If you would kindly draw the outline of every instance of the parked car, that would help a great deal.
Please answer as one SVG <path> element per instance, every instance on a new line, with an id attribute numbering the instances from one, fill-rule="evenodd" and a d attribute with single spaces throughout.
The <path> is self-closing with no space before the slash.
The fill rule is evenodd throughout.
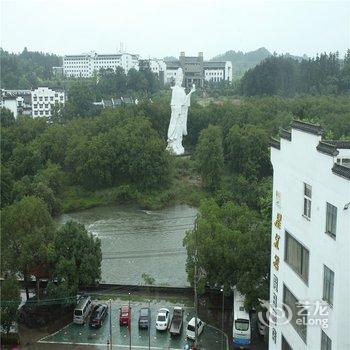
<path id="1" fill-rule="evenodd" d="M 170 320 L 170 312 L 169 310 L 165 308 L 161 308 L 158 312 L 156 322 L 156 329 L 161 331 L 162 330 L 167 330 Z"/>
<path id="2" fill-rule="evenodd" d="M 84 324 L 86 319 L 90 313 L 91 312 L 92 304 L 91 298 L 89 296 L 85 296 L 85 297 L 80 298 L 74 310 L 73 321 L 74 323 L 79 324 Z"/>
<path id="3" fill-rule="evenodd" d="M 143 308 L 141 308 L 139 314 L 138 325 L 140 329 L 148 329 L 149 325 L 150 317 L 150 309 L 147 307 Z"/>
<path id="4" fill-rule="evenodd" d="M 129 324 L 131 317 L 131 307 L 130 309 L 128 305 L 123 305 L 119 310 L 119 322 L 120 326 L 127 325 Z"/>
<path id="5" fill-rule="evenodd" d="M 170 334 L 173 336 L 179 336 L 182 330 L 183 320 L 183 311 L 182 307 L 174 307 L 173 315 L 170 326 Z"/>
<path id="6" fill-rule="evenodd" d="M 93 309 L 90 318 L 89 326 L 93 328 L 97 328 L 101 327 L 108 313 L 108 308 L 107 304 L 98 304 L 93 307 Z"/>
<path id="7" fill-rule="evenodd" d="M 269 321 L 267 317 L 266 310 L 262 310 L 264 311 L 259 311 L 257 315 L 257 321 L 258 331 L 260 335 L 265 336 L 267 331 L 267 328 L 269 324 Z"/>
<path id="8" fill-rule="evenodd" d="M 186 336 L 188 339 L 195 340 L 195 317 L 193 317 L 189 322 L 187 326 L 186 332 Z M 197 334 L 198 336 L 203 332 L 204 324 L 197 316 Z"/>

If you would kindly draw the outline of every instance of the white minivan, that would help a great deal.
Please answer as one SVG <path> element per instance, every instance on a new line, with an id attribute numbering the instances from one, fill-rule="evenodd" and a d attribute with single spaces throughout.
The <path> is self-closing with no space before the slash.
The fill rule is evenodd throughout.
<path id="1" fill-rule="evenodd" d="M 89 297 L 82 297 L 78 302 L 74 310 L 73 321 L 74 323 L 79 324 L 84 324 L 86 319 L 88 316 L 91 310 L 92 304 L 91 298 Z"/>
<path id="2" fill-rule="evenodd" d="M 188 339 L 195 340 L 195 317 L 193 317 L 189 322 L 187 326 L 186 333 L 186 335 Z M 203 332 L 204 324 L 197 316 L 197 334 L 198 336 Z"/>

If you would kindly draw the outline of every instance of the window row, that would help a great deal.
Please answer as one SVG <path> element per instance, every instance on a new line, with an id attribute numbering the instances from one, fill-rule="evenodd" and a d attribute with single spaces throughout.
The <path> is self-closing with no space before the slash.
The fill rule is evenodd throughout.
<path id="1" fill-rule="evenodd" d="M 332 350 L 332 342 L 331 340 L 323 330 L 321 330 L 321 350 Z M 293 350 L 293 349 L 287 341 L 283 335 L 282 336 L 282 343 L 281 350 Z"/>
<path id="2" fill-rule="evenodd" d="M 326 202 L 326 215 L 325 232 L 334 238 L 336 237 L 337 221 L 337 207 L 333 205 L 330 203 Z M 308 184 L 304 183 L 304 199 L 303 212 L 303 216 L 309 220 L 311 220 L 312 197 L 312 187 Z"/>
<path id="3" fill-rule="evenodd" d="M 284 255 L 285 261 L 289 267 L 301 277 L 303 281 L 307 284 L 309 280 L 309 250 L 306 248 L 299 242 L 290 234 L 285 230 L 285 250 Z M 323 293 L 322 297 L 329 305 L 333 306 L 334 284 L 334 279 L 335 275 L 333 271 L 324 264 L 323 273 Z"/>

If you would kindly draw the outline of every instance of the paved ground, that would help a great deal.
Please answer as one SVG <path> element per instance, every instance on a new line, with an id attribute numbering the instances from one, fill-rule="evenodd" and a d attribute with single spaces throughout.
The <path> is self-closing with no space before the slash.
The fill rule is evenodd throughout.
<path id="1" fill-rule="evenodd" d="M 61 345 L 69 346 L 70 349 L 78 349 L 82 345 L 86 350 L 86 345 L 90 345 L 92 349 L 106 349 L 106 346 L 109 333 L 109 325 L 106 318 L 106 320 L 100 329 L 90 329 L 87 323 L 82 326 L 71 323 L 54 333 L 40 339 L 36 347 L 31 348 L 43 349 L 45 344 L 49 349 L 64 349 Z M 184 321 L 184 325 L 182 333 L 178 338 L 171 337 L 169 332 L 160 332 L 155 330 L 155 321 L 158 309 L 162 307 L 167 307 L 172 312 L 174 305 L 168 301 L 157 301 L 151 301 L 151 348 L 155 350 L 158 349 L 183 349 L 186 343 L 185 335 L 185 331 L 188 322 L 193 316 L 193 308 L 183 306 L 185 310 Z M 129 332 L 127 327 L 119 327 L 118 314 L 119 307 L 126 301 L 116 300 L 112 302 L 112 339 L 114 349 L 124 349 L 129 347 Z M 148 330 L 139 330 L 137 324 L 139 308 L 147 305 L 140 302 L 131 302 L 132 312 L 131 342 L 134 349 L 148 349 Z M 209 325 L 206 325 L 203 333 L 200 337 L 201 349 L 206 350 L 221 349 L 221 343 L 222 335 L 221 331 Z M 224 337 L 224 345 L 223 349 L 227 350 L 226 343 L 226 337 Z"/>

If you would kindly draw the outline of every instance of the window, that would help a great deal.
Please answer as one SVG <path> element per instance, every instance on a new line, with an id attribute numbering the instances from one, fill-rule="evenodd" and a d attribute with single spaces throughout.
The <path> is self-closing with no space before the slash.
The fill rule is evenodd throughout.
<path id="1" fill-rule="evenodd" d="M 308 284 L 309 270 L 309 251 L 300 243 L 286 231 L 285 234 L 285 262 Z"/>
<path id="2" fill-rule="evenodd" d="M 299 335 L 306 344 L 307 332 L 307 309 L 305 314 L 304 309 L 295 296 L 291 293 L 289 289 L 284 285 L 283 292 L 283 303 L 291 309 L 284 308 L 286 313 L 291 312 L 291 318 L 290 323 Z"/>
<path id="3" fill-rule="evenodd" d="M 331 340 L 322 329 L 321 331 L 321 350 L 331 350 L 332 348 L 332 344 Z"/>
<path id="4" fill-rule="evenodd" d="M 50 96 L 50 101 L 53 101 L 53 96 Z"/>
<path id="5" fill-rule="evenodd" d="M 333 301 L 334 283 L 334 272 L 324 265 L 324 272 L 323 291 L 323 299 L 329 303 L 331 305 L 333 305 Z"/>
<path id="6" fill-rule="evenodd" d="M 304 209 L 303 214 L 306 218 L 310 219 L 311 217 L 311 204 L 312 188 L 311 186 L 305 183 L 304 184 Z"/>
<path id="7" fill-rule="evenodd" d="M 331 204 L 327 202 L 326 205 L 326 233 L 334 237 L 336 236 L 336 232 L 337 216 L 337 207 L 336 207 Z"/>
<path id="8" fill-rule="evenodd" d="M 281 350 L 293 350 L 292 348 L 286 340 L 284 336 L 282 334 L 282 345 Z"/>

